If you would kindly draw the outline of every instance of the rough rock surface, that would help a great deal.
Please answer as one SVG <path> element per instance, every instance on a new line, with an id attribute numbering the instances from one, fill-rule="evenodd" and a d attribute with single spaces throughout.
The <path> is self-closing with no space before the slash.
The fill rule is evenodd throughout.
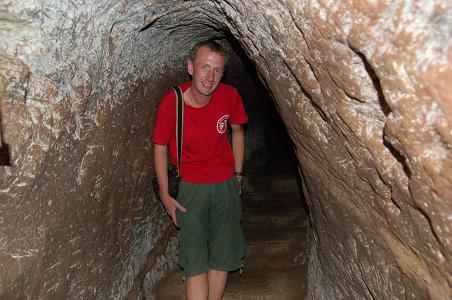
<path id="1" fill-rule="evenodd" d="M 452 5 L 447 1 L 233 1 L 64 1 L 0 1 L 0 92 L 3 140 L 11 146 L 13 167 L 0 167 L 0 293 L 3 298 L 124 298 L 147 257 L 170 224 L 148 188 L 153 158 L 148 140 L 156 105 L 166 86 L 186 78 L 183 66 L 183 54 L 195 40 L 233 34 L 254 64 L 264 84 L 274 99 L 296 147 L 310 212 L 312 232 L 309 266 L 310 297 L 314 299 L 404 299 L 445 299 L 451 295 L 452 135 L 451 129 L 452 59 L 451 41 Z M 160 261 L 151 278 L 165 275 Z"/>

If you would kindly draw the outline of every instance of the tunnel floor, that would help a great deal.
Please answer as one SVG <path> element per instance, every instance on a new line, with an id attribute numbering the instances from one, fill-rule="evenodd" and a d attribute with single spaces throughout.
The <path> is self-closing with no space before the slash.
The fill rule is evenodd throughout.
<path id="1" fill-rule="evenodd" d="M 223 299 L 306 299 L 307 291 L 307 233 L 308 219 L 297 180 L 297 172 L 295 167 L 285 167 L 279 164 L 265 170 L 264 172 L 256 170 L 251 178 L 246 191 L 242 196 L 242 206 L 243 210 L 242 223 L 247 244 L 243 273 L 231 272 Z M 162 300 L 169 299 L 184 299 L 184 285 L 180 271 L 176 270 L 156 285 L 156 299 Z"/>

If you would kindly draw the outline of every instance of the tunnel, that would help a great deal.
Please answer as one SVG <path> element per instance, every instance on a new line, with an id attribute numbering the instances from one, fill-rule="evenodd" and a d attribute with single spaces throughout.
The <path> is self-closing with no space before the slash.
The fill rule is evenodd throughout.
<path id="1" fill-rule="evenodd" d="M 248 112 L 246 164 L 250 178 L 277 152 L 289 158 L 302 192 L 308 218 L 306 251 L 307 299 L 448 299 L 451 294 L 452 158 L 451 154 L 452 6 L 446 1 L 254 1 L 222 0 L 72 1 L 58 2 L 21 0 L 0 2 L 0 138 L 0 299 L 154 299 L 154 285 L 177 267 L 177 232 L 150 186 L 154 169 L 151 137 L 157 105 L 168 87 L 187 80 L 186 54 L 195 42 L 207 39 L 219 40 L 232 55 L 225 79 L 240 90 Z M 287 134 L 289 142 L 277 139 Z"/>

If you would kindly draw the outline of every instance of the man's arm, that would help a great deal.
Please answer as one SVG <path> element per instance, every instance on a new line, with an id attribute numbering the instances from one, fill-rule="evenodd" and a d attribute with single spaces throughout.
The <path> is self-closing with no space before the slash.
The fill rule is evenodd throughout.
<path id="1" fill-rule="evenodd" d="M 176 209 L 186 212 L 187 210 L 181 205 L 173 198 L 169 195 L 168 186 L 168 173 L 167 166 L 168 168 L 167 155 L 167 146 L 165 145 L 154 144 L 154 166 L 159 186 L 160 194 L 160 198 L 167 212 L 171 218 L 174 224 L 177 226 L 176 213 Z"/>
<path id="2" fill-rule="evenodd" d="M 245 150 L 245 144 L 244 131 L 242 126 L 241 125 L 237 125 L 231 124 L 232 132 L 232 147 L 234 159 L 234 162 L 235 172 L 241 172 L 243 171 L 243 167 Z M 242 182 L 243 177 L 241 176 L 236 176 L 237 180 L 241 186 Z"/>

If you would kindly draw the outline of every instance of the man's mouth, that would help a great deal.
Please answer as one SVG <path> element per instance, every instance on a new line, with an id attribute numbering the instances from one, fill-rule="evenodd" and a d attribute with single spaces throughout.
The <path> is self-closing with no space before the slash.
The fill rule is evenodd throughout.
<path id="1" fill-rule="evenodd" d="M 212 88 L 213 87 L 213 83 L 202 82 L 203 86 L 207 88 Z"/>

